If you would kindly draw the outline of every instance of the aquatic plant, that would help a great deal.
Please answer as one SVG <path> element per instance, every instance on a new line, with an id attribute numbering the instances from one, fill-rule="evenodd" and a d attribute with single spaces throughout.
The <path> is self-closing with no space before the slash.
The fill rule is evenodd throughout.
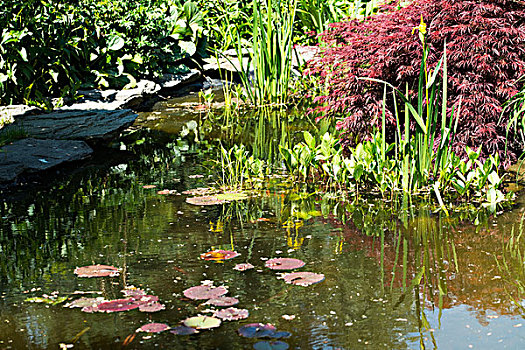
<path id="1" fill-rule="evenodd" d="M 135 331 L 138 332 L 158 333 L 170 329 L 169 325 L 162 323 L 149 323 L 142 326 Z"/>
<path id="2" fill-rule="evenodd" d="M 288 273 L 282 276 L 283 280 L 287 283 L 300 286 L 307 286 L 318 283 L 324 280 L 324 275 L 311 272 L 295 272 L 293 273 Z"/>
<path id="3" fill-rule="evenodd" d="M 284 2 L 272 0 L 266 0 L 262 2 L 253 1 L 253 20 L 251 37 L 250 58 L 247 65 L 241 64 L 238 71 L 246 93 L 249 99 L 254 106 L 275 105 L 281 105 L 287 102 L 292 72 L 293 36 L 293 30 L 297 5 L 297 0 L 288 0 Z M 244 49 L 240 35 L 237 40 L 236 50 L 239 61 L 243 63 Z M 253 64 L 253 75 L 250 71 Z"/>
<path id="4" fill-rule="evenodd" d="M 195 300 L 201 300 L 214 299 L 219 297 L 227 293 L 227 289 L 222 286 L 217 287 L 206 285 L 202 285 L 198 286 L 191 287 L 183 291 L 184 296 L 190 299 Z"/>
<path id="5" fill-rule="evenodd" d="M 291 258 L 276 258 L 266 261 L 265 266 L 273 270 L 291 270 L 303 267 L 305 264 L 305 262 L 299 259 Z"/>
<path id="6" fill-rule="evenodd" d="M 525 16 L 525 9 L 518 1 L 490 1 L 442 0 L 438 1 L 418 0 L 403 8 L 398 8 L 396 3 L 384 7 L 379 14 L 365 22 L 353 21 L 334 24 L 322 35 L 327 47 L 310 63 L 309 72 L 319 78 L 317 83 L 323 89 L 316 98 L 317 106 L 314 112 L 321 118 L 328 117 L 340 118 L 338 125 L 346 134 L 345 145 L 355 145 L 356 140 L 364 140 L 376 127 L 381 128 L 384 90 L 382 86 L 358 78 L 365 77 L 387 81 L 399 90 L 404 92 L 410 103 L 417 105 L 422 56 L 427 55 L 427 70 L 435 70 L 446 46 L 448 65 L 448 115 L 452 107 L 461 105 L 458 127 L 451 149 L 461 157 L 465 155 L 465 147 L 482 147 L 482 159 L 497 152 L 504 156 L 506 127 L 509 120 L 509 111 L 500 118 L 504 103 L 519 91 L 523 84 L 517 80 L 525 74 L 525 62 L 520 50 L 525 42 L 525 33 L 522 29 Z M 395 98 L 387 94 L 385 114 L 388 142 L 394 141 L 396 131 Z M 412 29 L 421 22 L 421 14 L 426 25 L 428 52 L 421 51 L 422 43 L 413 39 Z M 522 152 L 514 142 L 511 135 L 508 146 L 509 153 L 501 159 L 506 166 L 516 158 L 516 152 Z M 409 125 L 412 129 L 416 126 L 414 121 Z"/>

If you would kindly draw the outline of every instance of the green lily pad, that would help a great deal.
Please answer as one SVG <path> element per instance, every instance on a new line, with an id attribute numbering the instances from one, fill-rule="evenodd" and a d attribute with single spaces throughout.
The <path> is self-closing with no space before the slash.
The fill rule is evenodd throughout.
<path id="1" fill-rule="evenodd" d="M 221 323 L 221 320 L 217 318 L 213 317 L 205 316 L 194 316 L 196 317 L 191 317 L 185 320 L 184 321 L 184 325 L 187 327 L 191 327 L 197 329 L 207 329 L 219 327 Z"/>

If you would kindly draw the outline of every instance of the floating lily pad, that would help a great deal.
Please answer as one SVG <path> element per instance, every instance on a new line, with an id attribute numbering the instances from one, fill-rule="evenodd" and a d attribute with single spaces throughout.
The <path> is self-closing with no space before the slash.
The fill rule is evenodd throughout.
<path id="1" fill-rule="evenodd" d="M 88 298 L 82 297 L 64 305 L 64 307 L 73 308 L 78 307 L 80 308 L 97 306 L 99 304 L 106 301 L 102 297 L 96 298 Z"/>
<path id="2" fill-rule="evenodd" d="M 221 323 L 221 320 L 217 318 L 213 317 L 205 316 L 194 316 L 196 317 L 191 317 L 183 321 L 185 326 L 194 328 L 199 329 L 207 329 L 219 327 Z"/>
<path id="3" fill-rule="evenodd" d="M 226 193 L 214 194 L 216 195 L 201 196 L 191 197 L 186 199 L 186 202 L 190 204 L 201 206 L 214 205 L 221 204 L 233 201 L 239 200 L 243 200 L 249 198 L 247 194 L 243 192 L 224 192 Z"/>
<path id="4" fill-rule="evenodd" d="M 139 298 L 147 294 L 145 291 L 137 288 L 127 288 L 121 291 L 124 295 L 125 296 L 136 298 Z"/>
<path id="5" fill-rule="evenodd" d="M 73 272 L 80 277 L 112 277 L 119 276 L 119 269 L 115 267 L 106 265 L 93 265 L 91 266 L 77 267 Z"/>
<path id="6" fill-rule="evenodd" d="M 170 329 L 170 328 L 167 324 L 159 323 L 151 323 L 144 325 L 137 329 L 136 332 L 141 332 L 158 333 Z"/>
<path id="7" fill-rule="evenodd" d="M 242 264 L 238 264 L 232 269 L 239 271 L 244 271 L 255 268 L 253 267 L 255 266 L 249 263 L 240 263 Z"/>
<path id="8" fill-rule="evenodd" d="M 238 330 L 239 335 L 249 338 L 287 338 L 291 336 L 290 332 L 277 331 L 276 327 L 271 324 L 252 323 L 254 324 L 248 324 L 241 327 Z"/>
<path id="9" fill-rule="evenodd" d="M 68 297 L 59 297 L 54 295 L 50 296 L 45 296 L 45 295 L 41 297 L 33 297 L 25 299 L 26 302 L 41 303 L 52 305 L 57 305 L 62 303 L 66 301 Z"/>
<path id="10" fill-rule="evenodd" d="M 158 302 L 159 300 L 160 299 L 156 296 L 150 295 L 141 295 L 132 297 L 137 303 L 141 304 L 145 304 L 149 303 Z"/>
<path id="11" fill-rule="evenodd" d="M 217 298 L 227 293 L 227 289 L 224 286 L 216 287 L 208 285 L 201 285 L 193 287 L 187 289 L 183 292 L 186 297 L 190 299 L 197 300 L 212 299 Z"/>
<path id="12" fill-rule="evenodd" d="M 157 191 L 157 194 L 162 195 L 172 195 L 177 193 L 177 191 L 176 190 L 172 190 L 164 189 L 165 190 L 161 190 Z"/>
<path id="13" fill-rule="evenodd" d="M 302 260 L 291 258 L 276 258 L 266 261 L 265 266 L 273 270 L 290 270 L 299 268 L 304 266 L 305 264 Z"/>
<path id="14" fill-rule="evenodd" d="M 206 206 L 217 205 L 226 203 L 226 201 L 222 199 L 220 199 L 215 196 L 199 196 L 197 197 L 192 197 L 186 198 L 186 202 L 193 205 L 202 206 Z"/>
<path id="15" fill-rule="evenodd" d="M 270 342 L 268 341 L 260 341 L 256 343 L 255 343 L 253 347 L 256 350 L 285 350 L 289 349 L 289 344 L 285 343 L 287 342 L 277 341 Z"/>
<path id="16" fill-rule="evenodd" d="M 289 273 L 282 276 L 286 283 L 302 286 L 308 286 L 313 284 L 318 283 L 324 280 L 324 275 L 311 272 L 295 272 L 293 273 Z"/>
<path id="17" fill-rule="evenodd" d="M 188 190 L 182 192 L 182 194 L 189 195 L 197 196 L 201 196 L 208 193 L 212 191 L 212 189 L 210 188 L 197 188 Z"/>
<path id="18" fill-rule="evenodd" d="M 224 309 L 220 310 L 219 310 L 214 313 L 213 316 L 221 319 L 224 320 L 232 321 L 237 320 L 244 319 L 248 318 L 250 312 L 246 309 L 240 309 L 232 307 Z"/>
<path id="19" fill-rule="evenodd" d="M 195 334 L 200 332 L 194 328 L 190 327 L 182 326 L 178 326 L 171 329 L 170 332 L 171 333 L 178 335 L 190 335 Z"/>
<path id="20" fill-rule="evenodd" d="M 128 299 L 121 299 L 113 300 L 101 303 L 96 306 L 96 311 L 101 312 L 105 312 L 109 313 L 114 312 L 119 312 L 126 311 L 138 308 L 140 305 L 134 298 L 130 298 Z"/>
<path id="21" fill-rule="evenodd" d="M 145 189 L 152 189 L 156 188 L 156 185 L 143 185 L 142 187 Z"/>
<path id="22" fill-rule="evenodd" d="M 222 297 L 214 298 L 209 300 L 204 304 L 206 304 L 223 307 L 227 306 L 231 306 L 235 305 L 239 303 L 239 299 L 232 297 L 220 296 Z"/>
<path id="23" fill-rule="evenodd" d="M 163 304 L 156 302 L 151 302 L 153 303 L 144 304 L 140 304 L 139 307 L 139 311 L 144 312 L 152 313 L 153 312 L 157 312 L 165 309 L 165 307 Z"/>
<path id="24" fill-rule="evenodd" d="M 228 260 L 236 257 L 240 255 L 239 253 L 233 251 L 221 250 L 215 250 L 213 251 L 207 252 L 200 255 L 201 258 L 205 260 L 214 260 L 212 261 Z"/>

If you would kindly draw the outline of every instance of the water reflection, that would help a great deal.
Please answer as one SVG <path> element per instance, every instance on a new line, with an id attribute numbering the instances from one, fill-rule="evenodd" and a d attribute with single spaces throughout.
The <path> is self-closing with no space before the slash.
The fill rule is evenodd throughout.
<path id="1" fill-rule="evenodd" d="M 524 277 L 523 268 L 523 245 L 520 209 L 478 226 L 471 225 L 459 215 L 446 218 L 425 209 L 397 208 L 391 203 L 372 198 L 363 205 L 338 201 L 314 191 L 300 191 L 278 178 L 270 179 L 248 200 L 204 208 L 187 204 L 181 192 L 189 188 L 205 187 L 214 181 L 215 172 L 206 160 L 214 157 L 219 139 L 225 143 L 248 142 L 254 150 L 275 161 L 279 142 L 293 142 L 294 132 L 300 128 L 294 120 L 277 121 L 283 115 L 269 115 L 282 129 L 251 121 L 237 124 L 236 132 L 212 128 L 205 132 L 207 119 L 194 113 L 179 117 L 175 112 L 161 121 L 145 116 L 143 121 L 158 123 L 152 132 L 137 131 L 123 142 L 129 156 L 119 163 L 88 170 L 23 199 L 3 199 L 0 208 L 0 348 L 57 348 L 59 343 L 72 341 L 87 328 L 75 342 L 75 348 L 114 349 L 143 324 L 150 321 L 165 322 L 173 326 L 197 312 L 197 304 L 182 299 L 182 291 L 207 279 L 229 286 L 230 294 L 241 299 L 240 307 L 250 309 L 248 321 L 226 323 L 216 330 L 189 337 L 160 334 L 146 340 L 138 335 L 128 348 L 223 349 L 250 348 L 255 341 L 239 337 L 235 331 L 242 323 L 268 322 L 294 334 L 288 341 L 292 348 L 312 349 L 341 348 L 451 348 L 497 346 L 520 347 L 524 333 L 521 326 Z M 123 287 L 131 285 L 146 288 L 168 306 L 164 312 L 148 315 L 133 311 L 116 314 L 86 314 L 77 310 L 22 302 L 26 297 L 50 292 L 101 291 L 106 298 L 118 298 Z M 325 282 L 305 288 L 287 285 L 264 266 L 264 259 L 282 256 L 299 258 L 307 262 L 304 270 L 325 274 Z M 123 267 L 121 277 L 113 279 L 78 279 L 72 273 L 75 266 L 103 263 Z M 217 248 L 237 250 L 242 256 L 222 265 L 199 260 L 200 253 Z M 250 261 L 257 269 L 241 273 L 232 269 L 233 264 Z M 174 190 L 172 195 L 157 195 L 160 189 Z M 197 133 L 188 126 L 193 119 L 198 125 Z M 282 315 L 295 315 L 293 321 L 283 320 Z M 165 123 L 171 123 L 174 129 L 163 129 Z M 153 190 L 142 185 L 157 185 Z"/>

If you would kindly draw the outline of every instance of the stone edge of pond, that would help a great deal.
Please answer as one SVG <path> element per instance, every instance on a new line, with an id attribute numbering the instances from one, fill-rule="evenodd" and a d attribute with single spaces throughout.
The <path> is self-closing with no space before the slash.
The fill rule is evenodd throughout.
<path id="1" fill-rule="evenodd" d="M 160 93 L 170 93 L 203 79 L 203 75 L 197 70 L 181 74 L 166 74 L 155 81 L 140 80 L 135 88 L 124 90 L 93 90 L 79 91 L 80 97 L 75 103 L 58 108 L 50 113 L 44 113 L 38 108 L 25 105 L 13 105 L 0 107 L 0 120 L 11 123 L 1 128 L 6 132 L 22 132 L 26 134 L 25 138 L 13 142 L 0 148 L 0 186 L 4 188 L 17 187 L 19 178 L 26 175 L 33 176 L 69 163 L 86 159 L 94 152 L 88 144 L 92 145 L 109 142 L 134 123 L 138 115 L 128 108 L 137 108 L 146 100 Z"/>

